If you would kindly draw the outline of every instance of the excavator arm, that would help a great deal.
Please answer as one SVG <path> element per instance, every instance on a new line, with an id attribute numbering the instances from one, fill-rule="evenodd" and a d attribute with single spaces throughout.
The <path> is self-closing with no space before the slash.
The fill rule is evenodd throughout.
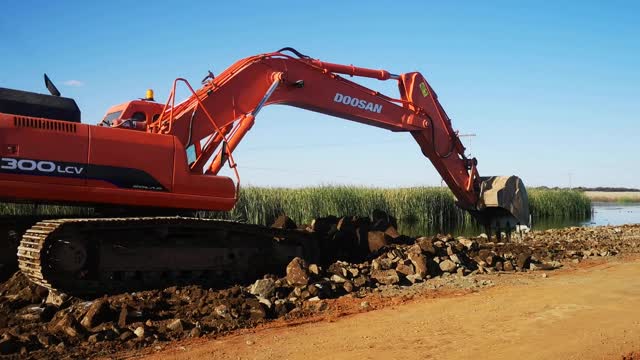
<path id="1" fill-rule="evenodd" d="M 196 91 L 183 79 L 177 79 L 161 116 L 147 127 L 149 132 L 175 135 L 185 147 L 191 172 L 217 175 L 227 158 L 231 158 L 231 166 L 235 168 L 232 153 L 255 122 L 256 116 L 264 105 L 283 104 L 322 113 L 397 132 L 410 132 L 420 147 L 422 152 L 432 163 L 454 194 L 460 207 L 468 211 L 485 226 L 502 229 L 529 224 L 528 202 L 525 187 L 516 176 L 481 178 L 476 167 L 477 159 L 465 157 L 465 149 L 433 89 L 421 73 L 413 72 L 397 75 L 386 71 L 329 63 L 307 57 L 292 49 L 286 48 L 277 52 L 253 56 L 240 60 L 216 77 L 209 75 L 201 88 Z M 395 80 L 398 84 L 400 98 L 392 98 L 344 78 L 338 74 L 376 79 L 382 81 Z M 193 95 L 184 101 L 175 105 L 176 87 L 179 82 L 185 83 Z M 298 56 L 285 54 L 286 49 Z"/>

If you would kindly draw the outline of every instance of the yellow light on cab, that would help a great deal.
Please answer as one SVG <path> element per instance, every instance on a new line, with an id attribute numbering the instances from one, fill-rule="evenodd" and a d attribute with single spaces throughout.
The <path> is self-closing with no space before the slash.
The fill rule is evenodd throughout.
<path id="1" fill-rule="evenodd" d="M 154 93 L 152 89 L 147 89 L 146 94 L 146 95 L 145 99 L 150 101 L 154 101 Z"/>

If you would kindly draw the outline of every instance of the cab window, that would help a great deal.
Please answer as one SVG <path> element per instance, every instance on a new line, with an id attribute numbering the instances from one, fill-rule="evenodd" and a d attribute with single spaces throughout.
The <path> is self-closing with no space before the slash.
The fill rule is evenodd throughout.
<path id="1" fill-rule="evenodd" d="M 135 112 L 132 116 L 131 118 L 135 121 L 146 121 L 146 116 L 144 112 Z"/>
<path id="2" fill-rule="evenodd" d="M 114 120 L 118 119 L 122 113 L 122 111 L 114 111 L 116 112 L 109 113 L 104 117 L 103 122 L 110 126 Z"/>

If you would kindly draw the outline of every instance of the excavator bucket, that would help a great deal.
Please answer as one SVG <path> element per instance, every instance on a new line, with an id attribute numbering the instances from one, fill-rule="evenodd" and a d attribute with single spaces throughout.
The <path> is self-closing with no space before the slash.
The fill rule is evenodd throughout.
<path id="1" fill-rule="evenodd" d="M 480 223 L 489 228 L 499 231 L 509 231 L 515 228 L 530 227 L 531 223 L 528 197 L 526 189 L 521 179 L 516 176 L 495 176 L 481 178 L 480 198 L 477 211 L 473 211 L 472 213 Z"/>

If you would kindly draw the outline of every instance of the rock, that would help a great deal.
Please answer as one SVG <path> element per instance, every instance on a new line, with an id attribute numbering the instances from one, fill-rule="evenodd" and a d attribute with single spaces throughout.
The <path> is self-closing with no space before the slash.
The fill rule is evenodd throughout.
<path id="1" fill-rule="evenodd" d="M 309 273 L 315 276 L 320 276 L 321 269 L 320 268 L 317 264 L 310 264 L 308 268 Z"/>
<path id="2" fill-rule="evenodd" d="M 367 278 L 365 276 L 361 275 L 352 280 L 353 285 L 358 288 L 365 286 L 367 282 Z"/>
<path id="3" fill-rule="evenodd" d="M 126 341 L 134 337 L 135 336 L 134 333 L 128 330 L 127 330 L 120 334 L 119 339 L 123 341 Z"/>
<path id="4" fill-rule="evenodd" d="M 319 289 L 315 284 L 307 287 L 307 291 L 308 291 L 310 296 L 312 297 L 318 295 L 319 291 Z"/>
<path id="5" fill-rule="evenodd" d="M 93 334 L 89 336 L 88 341 L 90 343 L 96 343 L 103 340 L 102 339 L 103 337 L 101 333 L 96 333 L 98 334 Z"/>
<path id="6" fill-rule="evenodd" d="M 557 264 L 553 263 L 544 263 L 536 264 L 532 262 L 529 265 L 529 269 L 534 271 L 537 270 L 553 270 L 558 268 L 562 265 L 558 263 Z"/>
<path id="7" fill-rule="evenodd" d="M 274 296 L 276 287 L 275 281 L 272 279 L 258 279 L 250 288 L 250 292 L 251 294 L 265 298 L 270 298 Z"/>
<path id="8" fill-rule="evenodd" d="M 457 264 L 462 264 L 462 262 L 459 258 L 457 254 L 453 254 L 449 256 L 450 260 Z"/>
<path id="9" fill-rule="evenodd" d="M 274 313 L 275 313 L 277 317 L 281 317 L 285 315 L 289 312 L 290 308 L 290 303 L 288 303 L 284 300 L 279 299 L 274 302 Z"/>
<path id="10" fill-rule="evenodd" d="M 517 262 L 518 270 L 523 271 L 528 268 L 531 261 L 531 257 L 530 254 L 523 253 L 518 256 Z"/>
<path id="11" fill-rule="evenodd" d="M 379 268 L 383 270 L 388 270 L 394 268 L 395 268 L 395 264 L 397 260 L 393 254 L 389 253 L 390 254 L 395 258 L 383 257 L 377 259 L 377 260 L 379 264 Z"/>
<path id="12" fill-rule="evenodd" d="M 547 263 L 549 265 L 554 269 L 557 269 L 562 267 L 564 265 L 558 261 L 552 261 Z"/>
<path id="13" fill-rule="evenodd" d="M 420 282 L 422 282 L 424 278 L 418 274 L 412 274 L 414 275 L 410 275 L 406 276 L 406 279 L 412 283 L 412 284 Z"/>
<path id="14" fill-rule="evenodd" d="M 503 267 L 504 271 L 514 271 L 514 267 L 512 262 L 510 260 L 506 260 L 503 264 Z"/>
<path id="15" fill-rule="evenodd" d="M 180 332 L 184 331 L 184 324 L 182 320 L 178 318 L 179 319 L 174 319 L 174 320 L 170 322 L 166 325 L 167 329 L 173 332 Z"/>
<path id="16" fill-rule="evenodd" d="M 363 301 L 362 303 L 361 301 L 361 305 L 360 303 L 361 308 L 365 309 L 369 309 L 371 307 L 369 302 L 367 301 Z"/>
<path id="17" fill-rule="evenodd" d="M 256 300 L 253 300 L 256 302 L 251 302 L 247 301 L 247 303 L 250 307 L 249 314 L 250 319 L 253 320 L 260 320 L 265 319 L 267 315 L 264 306 L 261 304 Z"/>
<path id="18" fill-rule="evenodd" d="M 140 326 L 134 330 L 134 334 L 139 338 L 143 338 L 145 334 L 145 330 L 144 327 Z"/>
<path id="19" fill-rule="evenodd" d="M 354 289 L 352 282 L 348 281 L 347 281 L 343 283 L 343 287 L 344 289 L 347 293 L 351 293 Z"/>
<path id="20" fill-rule="evenodd" d="M 339 275 L 335 275 L 335 274 L 331 276 L 330 279 L 332 282 L 340 284 L 344 283 L 348 280 L 343 277 Z"/>
<path id="21" fill-rule="evenodd" d="M 488 255 L 485 259 L 487 260 L 485 260 L 489 268 L 490 267 L 494 267 L 496 264 L 499 258 L 497 255 L 493 254 L 490 255 Z"/>
<path id="22" fill-rule="evenodd" d="M 128 312 L 128 308 L 126 304 L 122 304 L 118 319 L 118 326 L 121 328 L 125 328 L 127 323 Z"/>
<path id="23" fill-rule="evenodd" d="M 402 263 L 398 263 L 398 264 L 396 267 L 396 271 L 406 276 L 415 274 L 415 271 L 413 265 L 409 265 Z"/>
<path id="24" fill-rule="evenodd" d="M 440 261 L 439 260 L 436 256 L 435 258 L 429 259 L 427 260 L 427 264 L 428 274 L 423 278 L 427 278 L 430 276 L 434 277 L 438 275 L 441 271 L 439 266 L 439 262 L 436 262 L 436 260 Z"/>
<path id="25" fill-rule="evenodd" d="M 381 231 L 369 231 L 367 237 L 368 243 L 368 247 L 370 252 L 374 252 L 389 244 L 389 242 L 385 233 Z"/>
<path id="26" fill-rule="evenodd" d="M 394 270 L 374 270 L 371 274 L 371 278 L 375 279 L 379 283 L 389 285 L 393 284 L 397 284 L 400 280 L 398 273 Z"/>
<path id="27" fill-rule="evenodd" d="M 259 297 L 257 298 L 260 303 L 264 305 L 267 309 L 271 309 L 272 307 L 272 302 L 268 299 L 261 297 Z M 316 287 L 311 287 L 314 288 Z"/>
<path id="28" fill-rule="evenodd" d="M 59 307 L 68 299 L 68 295 L 54 291 L 50 291 L 47 296 L 46 300 L 45 301 L 46 304 L 51 304 L 56 306 Z"/>
<path id="29" fill-rule="evenodd" d="M 395 240 L 396 239 L 400 237 L 400 235 L 397 230 L 394 226 L 391 225 L 387 227 L 384 232 L 388 237 Z"/>
<path id="30" fill-rule="evenodd" d="M 39 332 L 37 335 L 37 339 L 40 344 L 44 347 L 46 348 L 52 345 L 54 341 L 54 338 L 51 336 L 45 333 Z"/>
<path id="31" fill-rule="evenodd" d="M 311 295 L 309 291 L 307 290 L 303 290 L 300 295 L 299 297 L 303 299 L 303 300 L 306 299 L 307 299 L 312 296 Z"/>
<path id="32" fill-rule="evenodd" d="M 193 338 L 196 338 L 201 336 L 201 331 L 200 327 L 195 327 L 190 331 L 189 336 Z"/>
<path id="33" fill-rule="evenodd" d="M 441 271 L 450 273 L 455 272 L 455 271 L 457 268 L 457 266 L 453 261 L 449 260 L 443 260 L 445 261 L 441 261 L 439 265 Z"/>
<path id="34" fill-rule="evenodd" d="M 488 258 L 493 255 L 493 252 L 490 250 L 485 248 L 478 250 L 478 258 L 488 264 L 488 262 L 487 258 Z"/>
<path id="35" fill-rule="evenodd" d="M 382 267 L 380 263 L 377 259 L 375 259 L 371 261 L 371 269 L 374 270 L 378 270 L 382 269 Z"/>
<path id="36" fill-rule="evenodd" d="M 446 252 L 447 250 L 447 255 L 450 256 L 456 254 L 457 251 L 453 246 L 449 245 L 448 247 L 447 245 Z"/>
<path id="37" fill-rule="evenodd" d="M 52 329 L 52 332 L 66 335 L 73 338 L 83 336 L 84 332 L 82 328 L 76 319 L 72 314 L 68 313 L 63 315 L 61 319 L 55 323 Z"/>
<path id="38" fill-rule="evenodd" d="M 296 257 L 286 266 L 286 278 L 288 283 L 293 286 L 303 286 L 309 284 L 309 277 L 308 268 L 306 263 L 302 258 Z"/>
<path id="39" fill-rule="evenodd" d="M 478 249 L 478 245 L 477 241 L 468 239 L 463 237 L 459 237 L 458 236 L 457 241 L 461 244 L 468 250 L 473 251 L 471 250 L 476 250 Z"/>
<path id="40" fill-rule="evenodd" d="M 543 273 L 542 276 L 542 278 L 547 278 L 547 274 L 545 273 Z"/>
<path id="41" fill-rule="evenodd" d="M 347 265 L 339 261 L 338 262 L 331 264 L 328 269 L 327 268 L 328 273 L 334 274 L 344 278 L 348 278 L 348 272 L 346 268 L 344 267 Z"/>
<path id="42" fill-rule="evenodd" d="M 414 267 L 414 273 L 419 275 L 422 278 L 426 277 L 429 272 L 428 269 L 427 262 L 427 258 L 422 254 L 409 253 L 408 257 Z"/>
<path id="43" fill-rule="evenodd" d="M 501 261 L 497 261 L 495 265 L 495 269 L 498 271 L 503 271 L 504 267 L 504 263 Z"/>
<path id="44" fill-rule="evenodd" d="M 297 225 L 296 224 L 292 219 L 285 215 L 279 215 L 274 222 L 271 227 L 273 228 L 286 229 L 297 229 Z"/>
<path id="45" fill-rule="evenodd" d="M 231 317 L 227 306 L 223 304 L 222 304 L 215 307 L 214 310 L 217 315 L 223 318 L 230 319 Z"/>
<path id="46" fill-rule="evenodd" d="M 109 321 L 111 316 L 111 310 L 106 300 L 104 299 L 100 299 L 93 302 L 89 308 L 87 312 L 81 321 L 81 325 L 87 328 L 92 328 L 102 323 L 102 322 Z"/>
<path id="47" fill-rule="evenodd" d="M 421 237 L 417 239 L 416 238 L 415 242 L 420 248 L 422 252 L 432 255 L 436 255 L 436 250 L 432 239 L 425 237 Z"/>

